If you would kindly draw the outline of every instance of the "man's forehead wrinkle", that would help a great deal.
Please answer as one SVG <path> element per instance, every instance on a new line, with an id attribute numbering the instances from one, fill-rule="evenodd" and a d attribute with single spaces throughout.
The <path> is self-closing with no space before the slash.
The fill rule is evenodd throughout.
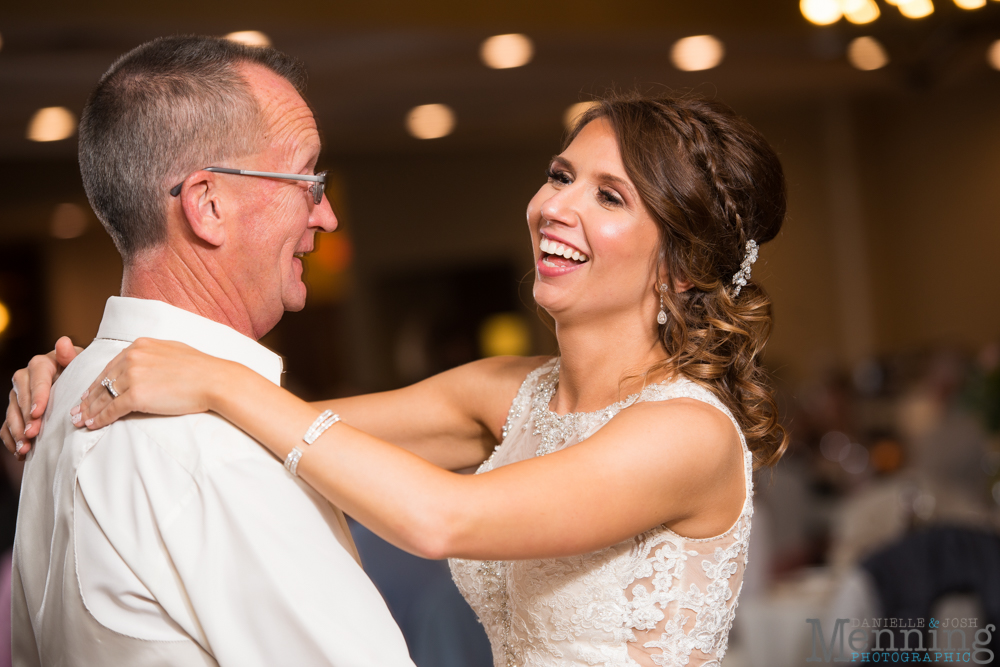
<path id="1" fill-rule="evenodd" d="M 318 151 L 319 137 L 314 117 L 310 108 L 301 96 L 288 81 L 267 69 L 257 65 L 248 65 L 240 68 L 258 102 L 266 134 L 265 140 L 268 145 L 278 148 L 286 147 L 292 150 L 314 144 Z"/>

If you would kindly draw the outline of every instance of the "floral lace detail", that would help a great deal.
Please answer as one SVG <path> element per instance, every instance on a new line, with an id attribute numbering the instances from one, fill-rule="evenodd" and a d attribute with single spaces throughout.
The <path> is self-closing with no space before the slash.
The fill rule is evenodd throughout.
<path id="1" fill-rule="evenodd" d="M 745 464 L 746 499 L 740 517 L 727 532 L 708 539 L 685 538 L 662 526 L 602 550 L 568 558 L 503 561 L 451 560 L 453 578 L 478 615 L 490 638 L 496 667 L 587 666 L 635 667 L 636 663 L 627 647 L 648 655 L 648 663 L 665 667 L 704 665 L 718 667 L 724 656 L 745 568 L 752 513 L 752 457 L 740 432 Z M 503 429 L 503 441 L 478 473 L 577 444 L 589 437 L 623 409 L 639 401 L 660 401 L 683 397 L 698 399 L 720 409 L 737 425 L 724 405 L 705 388 L 683 379 L 645 387 L 642 391 L 598 412 L 557 415 L 548 408 L 558 380 L 559 362 L 556 358 L 529 374 L 516 396 Z"/>

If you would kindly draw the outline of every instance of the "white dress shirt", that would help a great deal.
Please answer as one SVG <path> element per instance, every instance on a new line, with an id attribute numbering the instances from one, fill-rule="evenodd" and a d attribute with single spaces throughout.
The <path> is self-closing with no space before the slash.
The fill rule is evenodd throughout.
<path id="1" fill-rule="evenodd" d="M 139 336 L 180 341 L 209 354 L 241 363 L 278 384 L 282 370 L 280 357 L 230 328 L 159 301 L 114 297 L 109 300 L 97 339 L 68 366 L 53 388 L 40 435 L 25 465 L 14 551 L 13 586 L 13 656 L 15 665 L 175 665 L 412 667 L 404 641 L 380 595 L 360 567 L 342 514 L 304 483 L 288 474 L 279 460 L 241 431 L 215 414 L 162 417 L 134 415 L 94 432 L 72 426 L 69 411 L 112 359 Z"/>

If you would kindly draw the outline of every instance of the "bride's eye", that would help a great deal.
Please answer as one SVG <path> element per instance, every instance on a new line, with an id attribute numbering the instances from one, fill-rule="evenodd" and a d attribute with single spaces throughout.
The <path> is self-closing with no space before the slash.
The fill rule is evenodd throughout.
<path id="1" fill-rule="evenodd" d="M 625 205 L 623 201 L 617 194 L 610 190 L 605 188 L 599 188 L 598 191 L 600 200 L 607 205 L 616 207 Z"/>
<path id="2" fill-rule="evenodd" d="M 549 182 L 558 183 L 564 185 L 571 183 L 572 179 L 568 173 L 562 170 L 550 166 L 546 171 L 546 176 Z"/>

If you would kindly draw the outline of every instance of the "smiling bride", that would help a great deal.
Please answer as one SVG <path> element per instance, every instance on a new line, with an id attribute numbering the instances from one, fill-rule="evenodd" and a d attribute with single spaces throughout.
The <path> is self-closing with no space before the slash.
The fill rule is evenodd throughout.
<path id="1" fill-rule="evenodd" d="M 141 339 L 112 362 L 73 413 L 78 425 L 96 430 L 131 412 L 166 414 L 215 411 L 267 446 L 289 470 L 380 536 L 419 557 L 450 558 L 453 577 L 487 629 L 497 667 L 593 665 L 718 665 L 724 656 L 747 559 L 752 512 L 752 469 L 775 463 L 788 443 L 759 360 L 771 327 L 770 300 L 751 276 L 759 245 L 776 237 L 785 213 L 785 184 L 779 159 L 760 134 L 721 103 L 696 98 L 647 97 L 631 94 L 605 98 L 581 117 L 526 211 L 536 263 L 533 298 L 555 321 L 559 358 L 491 358 L 467 364 L 397 391 L 308 404 L 241 365 L 209 357 L 179 343 Z M 476 476 L 451 472 L 478 465 Z M 100 387 L 111 378 L 118 397 Z"/>

